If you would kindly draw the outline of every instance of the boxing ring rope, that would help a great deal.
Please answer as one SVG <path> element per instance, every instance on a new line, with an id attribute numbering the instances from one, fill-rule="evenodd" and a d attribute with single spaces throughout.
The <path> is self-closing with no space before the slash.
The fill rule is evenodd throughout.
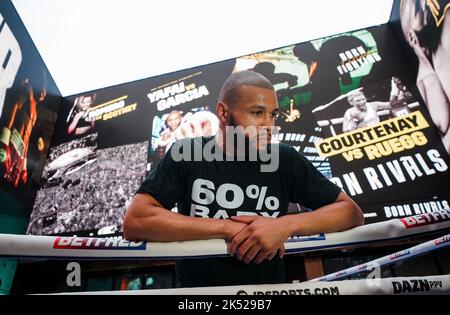
<path id="1" fill-rule="evenodd" d="M 56 294 L 59 295 L 239 295 L 243 296 L 252 295 L 353 295 L 370 295 L 375 294 L 379 295 L 406 294 L 450 294 L 450 275 L 445 276 L 438 276 L 395 278 L 371 279 L 325 282 L 307 282 L 292 284 L 255 285 L 213 287 L 186 288 L 172 289 L 160 289 L 146 290 L 81 292 Z"/>
<path id="2" fill-rule="evenodd" d="M 227 256 L 227 247 L 224 240 L 220 239 L 178 242 L 132 242 L 120 239 L 72 237 L 36 236 L 0 234 L 0 258 L 33 259 L 37 258 L 50 259 L 168 259 L 177 259 L 186 257 L 195 258 L 221 256 Z M 405 239 L 415 236 L 443 231 L 450 229 L 450 209 L 398 219 L 361 226 L 348 231 L 312 236 L 299 236 L 288 239 L 285 244 L 286 253 L 291 254 L 346 247 L 354 247 Z"/>
<path id="3" fill-rule="evenodd" d="M 375 260 L 302 283 L 290 284 L 256 285 L 188 288 L 128 291 L 109 291 L 62 293 L 72 295 L 369 295 L 373 294 L 382 295 L 409 294 L 443 294 L 450 295 L 450 275 L 421 277 L 409 277 L 381 278 L 369 275 L 365 280 L 355 280 L 335 281 L 338 279 L 377 268 L 428 253 L 435 250 L 450 246 L 450 233 L 438 238 Z"/>
<path id="4" fill-rule="evenodd" d="M 365 263 L 343 270 L 321 277 L 309 280 L 308 282 L 327 281 L 334 281 L 355 274 L 367 271 L 372 271 L 383 266 L 385 266 L 425 254 L 445 247 L 450 246 L 450 234 L 448 234 L 443 236 L 404 250 L 379 258 L 369 262 Z"/>
<path id="5" fill-rule="evenodd" d="M 85 292 L 69 293 L 74 294 L 143 295 L 330 295 L 365 294 L 450 294 L 450 275 L 438 276 L 334 281 L 337 279 L 361 272 L 368 271 L 380 266 L 418 256 L 450 245 L 450 233 L 441 237 L 379 259 L 303 283 L 192 288 L 128 291 Z M 37 258 L 54 259 L 175 259 L 185 257 L 198 257 L 227 256 L 225 240 L 214 240 L 160 243 L 156 242 L 131 242 L 126 240 L 94 238 L 15 235 L 0 234 L 0 257 L 5 258 L 33 259 Z M 450 210 L 440 210 L 435 212 L 361 226 L 348 231 L 312 236 L 292 237 L 285 242 L 286 253 L 298 253 L 337 248 L 352 247 L 404 239 L 420 235 L 450 231 Z"/>

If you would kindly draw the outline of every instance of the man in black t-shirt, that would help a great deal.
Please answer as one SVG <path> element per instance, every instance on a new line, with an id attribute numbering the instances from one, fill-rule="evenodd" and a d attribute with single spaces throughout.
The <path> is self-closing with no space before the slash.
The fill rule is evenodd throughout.
<path id="1" fill-rule="evenodd" d="M 363 224 L 362 211 L 348 196 L 316 170 L 308 160 L 291 147 L 283 144 L 271 143 L 272 130 L 278 111 L 277 99 L 273 86 L 264 76 L 252 71 L 243 71 L 232 74 L 225 83 L 221 91 L 216 109 L 220 124 L 220 132 L 215 137 L 186 139 L 174 143 L 161 162 L 149 175 L 138 190 L 125 216 L 123 229 L 125 238 L 132 240 L 142 240 L 163 242 L 221 238 L 226 240 L 230 258 L 186 259 L 176 261 L 177 276 L 182 286 L 207 286 L 276 283 L 284 282 L 284 243 L 290 235 L 311 235 L 345 230 Z M 316 211 L 286 216 L 289 202 L 297 203 Z M 176 203 L 178 207 L 178 213 L 169 211 Z"/>

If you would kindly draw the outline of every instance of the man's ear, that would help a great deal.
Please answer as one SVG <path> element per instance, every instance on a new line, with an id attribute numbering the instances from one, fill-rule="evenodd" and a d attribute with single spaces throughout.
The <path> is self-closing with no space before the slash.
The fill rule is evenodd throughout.
<path id="1" fill-rule="evenodd" d="M 227 124 L 229 116 L 228 107 L 225 103 L 219 101 L 216 107 L 216 113 L 219 120 L 221 124 Z"/>

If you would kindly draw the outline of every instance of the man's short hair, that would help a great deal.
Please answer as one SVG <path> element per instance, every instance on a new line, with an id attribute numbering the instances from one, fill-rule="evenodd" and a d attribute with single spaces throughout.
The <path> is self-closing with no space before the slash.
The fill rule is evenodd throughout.
<path id="1" fill-rule="evenodd" d="M 242 96 L 239 89 L 244 86 L 250 86 L 262 88 L 270 90 L 274 90 L 272 83 L 265 77 L 259 73 L 254 71 L 246 70 L 244 71 L 236 72 L 230 75 L 230 76 L 225 82 L 220 92 L 219 97 L 219 102 L 223 102 L 230 106 L 237 104 L 242 100 Z"/>
<path id="2" fill-rule="evenodd" d="M 173 110 L 168 114 L 167 118 L 168 117 L 176 115 L 180 117 L 182 116 L 182 112 L 178 110 Z"/>
<path id="3" fill-rule="evenodd" d="M 309 65 L 310 64 L 314 61 L 317 61 L 319 56 L 319 52 L 317 50 L 314 46 L 314 45 L 309 42 L 305 43 L 304 43 L 296 45 L 293 49 L 293 54 L 301 61 Z"/>
<path id="4" fill-rule="evenodd" d="M 347 100 L 350 105 L 353 105 L 354 99 L 359 96 L 364 96 L 365 98 L 365 94 L 361 91 L 357 91 L 353 92 L 347 95 Z"/>

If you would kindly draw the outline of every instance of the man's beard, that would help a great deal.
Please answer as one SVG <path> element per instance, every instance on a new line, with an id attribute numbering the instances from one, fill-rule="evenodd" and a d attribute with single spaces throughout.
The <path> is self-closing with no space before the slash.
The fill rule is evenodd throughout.
<path id="1" fill-rule="evenodd" d="M 233 138 L 232 139 L 230 133 L 227 133 L 226 139 L 227 143 L 227 145 L 232 144 L 235 156 L 244 154 L 243 155 L 247 158 L 249 154 L 250 142 L 250 140 L 248 136 L 243 133 L 239 132 L 233 132 L 232 134 Z M 229 116 L 227 127 L 230 128 L 230 127 L 234 129 L 234 130 L 238 130 L 240 131 L 241 130 L 236 127 L 240 127 L 236 122 L 233 115 L 231 113 Z M 244 152 L 242 152 L 242 148 L 238 148 L 238 143 L 241 143 L 240 139 L 244 139 Z"/>
<path id="2" fill-rule="evenodd" d="M 230 139 L 227 134 L 226 140 L 232 143 L 234 147 L 235 154 L 240 154 L 244 153 L 244 157 L 248 158 L 250 154 L 250 150 L 257 150 L 258 153 L 262 149 L 258 145 L 258 137 L 251 138 L 246 134 L 239 131 L 243 131 L 243 127 L 237 124 L 232 114 L 230 114 L 228 121 L 228 127 L 231 127 L 240 132 L 233 133 L 234 139 Z M 244 141 L 244 152 L 242 152 L 242 148 L 237 147 L 238 143 L 242 143 L 238 139 L 240 136 Z M 240 126 L 242 128 L 236 128 Z"/>

